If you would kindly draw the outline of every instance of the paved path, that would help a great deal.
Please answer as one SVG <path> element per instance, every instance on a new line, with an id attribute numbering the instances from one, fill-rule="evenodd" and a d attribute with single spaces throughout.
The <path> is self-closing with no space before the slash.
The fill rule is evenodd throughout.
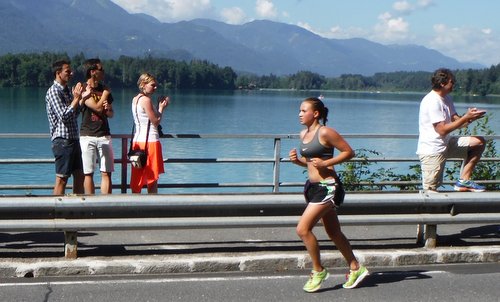
<path id="1" fill-rule="evenodd" d="M 79 234 L 78 260 L 66 260 L 63 256 L 63 233 L 0 233 L 0 277 L 14 277 L 83 275 L 138 274 L 238 271 L 249 272 L 269 272 L 308 269 L 310 264 L 306 251 L 292 228 L 253 229 L 150 231 L 83 232 Z M 500 262 L 500 225 L 445 225 L 438 227 L 438 247 L 434 249 L 420 248 L 415 242 L 416 226 L 344 226 L 344 232 L 350 240 L 360 261 L 369 267 L 463 263 Z M 346 265 L 340 254 L 328 240 L 322 229 L 318 226 L 315 230 L 322 248 L 322 257 L 325 267 L 342 268 Z"/>
<path id="2" fill-rule="evenodd" d="M 104 301 L 136 302 L 149 301 L 194 301 L 198 302 L 271 301 L 303 302 L 308 301 L 367 301 L 396 302 L 432 301 L 447 302 L 485 302 L 498 301 L 500 290 L 498 283 L 500 279 L 500 264 L 489 264 L 472 264 L 386 267 L 371 267 L 370 275 L 355 289 L 345 289 L 341 287 L 345 280 L 345 269 L 330 269 L 330 276 L 316 293 L 305 293 L 302 288 L 308 277 L 307 270 L 279 272 L 239 272 L 139 275 L 81 276 L 25 278 L 0 278 L 0 301 L 69 301 L 73 302 Z"/>

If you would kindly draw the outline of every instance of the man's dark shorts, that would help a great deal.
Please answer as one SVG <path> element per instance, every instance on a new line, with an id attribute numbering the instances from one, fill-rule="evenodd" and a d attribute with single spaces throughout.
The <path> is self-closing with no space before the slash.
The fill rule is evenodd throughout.
<path id="1" fill-rule="evenodd" d="M 81 150 L 79 140 L 70 140 L 61 138 L 57 138 L 52 141 L 52 150 L 54 155 L 55 161 L 55 171 L 57 177 L 65 178 L 69 178 L 75 171 L 84 169 L 83 168 Z"/>

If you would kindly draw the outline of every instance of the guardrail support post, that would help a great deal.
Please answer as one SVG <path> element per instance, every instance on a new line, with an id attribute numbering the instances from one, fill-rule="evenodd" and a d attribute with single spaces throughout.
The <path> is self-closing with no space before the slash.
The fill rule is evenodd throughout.
<path id="1" fill-rule="evenodd" d="M 424 243 L 424 225 L 422 224 L 418 224 L 417 227 L 416 244 L 419 245 L 423 245 Z"/>
<path id="2" fill-rule="evenodd" d="M 70 259 L 76 259 L 77 257 L 77 232 L 75 231 L 66 231 L 64 232 L 65 242 L 65 258 Z"/>
<path id="3" fill-rule="evenodd" d="M 436 247 L 437 235 L 437 225 L 433 224 L 427 224 L 429 225 L 425 225 L 425 232 L 424 236 L 425 244 L 425 248 L 434 248 Z"/>
<path id="4" fill-rule="evenodd" d="M 127 193 L 127 176 L 128 156 L 127 158 L 128 149 L 127 138 L 122 138 L 121 143 L 121 148 L 122 152 L 121 157 L 121 180 L 120 187 L 121 193 Z"/>
<path id="5" fill-rule="evenodd" d="M 274 157 L 273 178 L 273 192 L 275 193 L 279 192 L 280 182 L 280 178 L 279 180 L 280 174 L 280 164 L 281 144 L 281 139 L 279 138 L 275 138 L 274 141 Z"/>

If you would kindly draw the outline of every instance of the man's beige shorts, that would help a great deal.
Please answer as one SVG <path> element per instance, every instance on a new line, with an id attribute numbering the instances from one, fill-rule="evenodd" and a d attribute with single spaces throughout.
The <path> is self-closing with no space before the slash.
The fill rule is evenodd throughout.
<path id="1" fill-rule="evenodd" d="M 447 159 L 456 158 L 466 159 L 469 147 L 470 137 L 451 137 L 450 141 L 449 141 L 445 152 L 440 154 L 425 155 L 419 156 L 422 172 L 422 185 L 424 190 L 436 190 L 442 184 L 445 165 Z"/>

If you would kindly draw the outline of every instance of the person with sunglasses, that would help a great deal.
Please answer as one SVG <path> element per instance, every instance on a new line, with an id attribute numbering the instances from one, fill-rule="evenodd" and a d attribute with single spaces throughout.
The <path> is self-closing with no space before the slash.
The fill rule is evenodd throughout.
<path id="1" fill-rule="evenodd" d="M 90 93 L 90 97 L 83 102 L 82 111 L 82 121 L 80 129 L 80 143 L 82 151 L 82 155 L 84 178 L 84 188 L 85 194 L 95 194 L 95 186 L 93 178 L 96 163 L 100 163 L 101 183 L 100 189 L 102 194 L 112 194 L 112 182 L 111 175 L 114 170 L 114 155 L 112 146 L 112 142 L 108 118 L 112 118 L 114 114 L 112 105 L 113 99 L 110 89 L 103 84 L 104 76 L 104 70 L 99 58 L 87 59 L 84 64 L 86 72 L 86 88 Z"/>

